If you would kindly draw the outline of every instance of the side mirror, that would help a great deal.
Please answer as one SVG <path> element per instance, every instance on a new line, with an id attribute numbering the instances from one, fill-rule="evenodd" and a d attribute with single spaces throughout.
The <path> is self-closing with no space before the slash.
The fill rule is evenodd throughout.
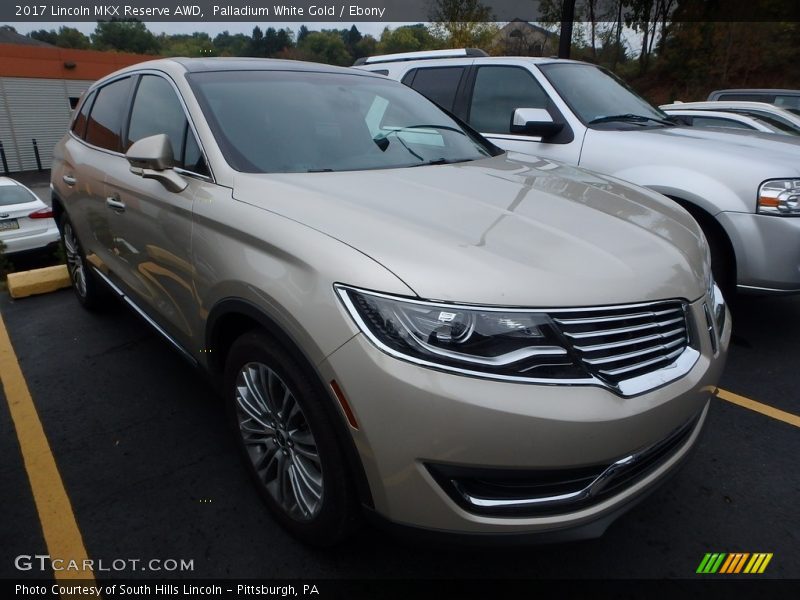
<path id="1" fill-rule="evenodd" d="M 183 191 L 189 184 L 173 170 L 174 164 L 174 158 L 170 141 L 166 134 L 159 134 L 141 139 L 132 144 L 126 154 L 126 158 L 131 166 L 129 171 L 146 179 L 153 179 L 158 181 L 168 190 L 175 193 Z"/>
<path id="2" fill-rule="evenodd" d="M 538 108 L 518 108 L 513 112 L 511 127 L 511 132 L 521 134 L 541 137 L 543 139 L 557 134 L 563 129 L 564 123 L 555 123 L 547 110 Z"/>

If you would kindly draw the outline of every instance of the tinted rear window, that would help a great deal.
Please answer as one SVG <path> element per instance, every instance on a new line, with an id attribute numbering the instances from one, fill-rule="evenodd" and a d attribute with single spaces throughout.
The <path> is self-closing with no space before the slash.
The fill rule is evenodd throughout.
<path id="1" fill-rule="evenodd" d="M 439 68 L 419 69 L 414 78 L 411 87 L 447 110 L 452 111 L 456 94 L 464 69 L 463 67 L 445 67 Z"/>
<path id="2" fill-rule="evenodd" d="M 85 134 L 89 111 L 94 99 L 94 92 L 92 92 L 86 99 L 81 107 L 81 109 L 74 122 L 72 130 L 78 137 L 83 138 Z"/>
<path id="3" fill-rule="evenodd" d="M 33 194 L 26 189 L 15 185 L 0 185 L 0 206 L 7 206 L 31 202 L 37 199 Z"/>
<path id="4" fill-rule="evenodd" d="M 131 78 L 125 78 L 111 83 L 99 89 L 89 116 L 85 139 L 89 143 L 99 147 L 115 151 L 122 151 L 121 134 L 122 125 L 127 107 L 131 82 Z"/>

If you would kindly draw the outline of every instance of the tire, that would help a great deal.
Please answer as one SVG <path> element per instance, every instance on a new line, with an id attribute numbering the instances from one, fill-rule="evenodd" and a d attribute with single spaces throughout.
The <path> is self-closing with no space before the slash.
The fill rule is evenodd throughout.
<path id="1" fill-rule="evenodd" d="M 711 268 L 716 283 L 722 292 L 724 297 L 727 302 L 733 302 L 736 296 L 736 280 L 737 282 L 735 262 L 732 249 L 728 240 L 723 237 L 723 235 L 711 227 L 704 227 L 703 229 L 710 247 L 711 257 Z"/>
<path id="2" fill-rule="evenodd" d="M 83 248 L 78 238 L 77 233 L 65 213 L 60 219 L 59 228 L 61 235 L 61 240 L 73 289 L 78 300 L 85 309 L 92 311 L 100 310 L 106 306 L 110 295 L 108 291 L 92 272 L 89 268 Z"/>
<path id="3" fill-rule="evenodd" d="M 316 546 L 332 546 L 344 540 L 354 531 L 359 515 L 355 492 L 342 450 L 336 439 L 330 415 L 324 403 L 331 402 L 309 376 L 287 352 L 261 331 L 253 331 L 243 335 L 234 342 L 227 357 L 225 373 L 225 391 L 228 414 L 243 458 L 260 494 L 275 518 L 286 530 L 305 543 Z"/>

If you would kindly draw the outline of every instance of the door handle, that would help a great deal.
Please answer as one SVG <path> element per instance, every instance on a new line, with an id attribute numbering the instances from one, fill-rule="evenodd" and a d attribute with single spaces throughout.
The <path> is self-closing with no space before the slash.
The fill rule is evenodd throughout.
<path id="1" fill-rule="evenodd" d="M 126 208 L 125 203 L 120 200 L 116 197 L 111 196 L 106 198 L 106 205 L 113 210 L 120 212 L 124 212 Z"/>
<path id="2" fill-rule="evenodd" d="M 76 178 L 70 175 L 63 175 L 62 177 L 62 181 L 69 186 L 74 186 L 77 182 Z"/>

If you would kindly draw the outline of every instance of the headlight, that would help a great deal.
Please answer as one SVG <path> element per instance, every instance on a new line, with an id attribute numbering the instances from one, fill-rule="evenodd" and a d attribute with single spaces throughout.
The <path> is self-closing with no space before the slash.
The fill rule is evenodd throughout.
<path id="1" fill-rule="evenodd" d="M 782 179 L 764 182 L 759 188 L 758 201 L 758 212 L 764 214 L 784 216 L 800 216 L 800 179 Z"/>
<path id="2" fill-rule="evenodd" d="M 349 313 L 363 333 L 379 348 L 393 356 L 430 367 L 470 374 L 497 378 L 558 379 L 577 379 L 590 377 L 574 360 L 561 342 L 549 317 L 542 312 L 488 307 L 468 307 L 456 304 L 427 302 L 375 293 L 337 285 L 336 289 Z"/>

